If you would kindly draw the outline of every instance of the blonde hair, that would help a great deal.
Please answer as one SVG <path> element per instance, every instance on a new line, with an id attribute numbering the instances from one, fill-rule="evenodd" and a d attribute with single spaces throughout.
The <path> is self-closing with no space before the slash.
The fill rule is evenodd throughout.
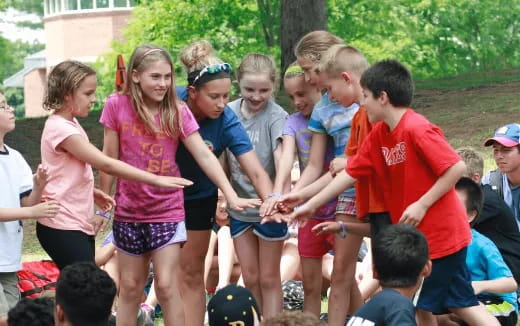
<path id="1" fill-rule="evenodd" d="M 188 74 L 192 72 L 197 70 L 201 70 L 207 66 L 213 64 L 219 64 L 224 62 L 216 56 L 214 52 L 214 48 L 212 46 L 209 42 L 205 40 L 201 40 L 193 43 L 181 51 L 180 59 L 186 70 Z"/>
<path id="2" fill-rule="evenodd" d="M 325 72 L 329 76 L 333 78 L 339 77 L 342 72 L 354 73 L 360 77 L 368 67 L 368 62 L 362 53 L 354 47 L 341 44 L 337 44 L 330 47 L 323 55 L 318 68 L 321 72 Z"/>
<path id="3" fill-rule="evenodd" d="M 310 60 L 315 63 L 320 62 L 322 55 L 332 46 L 336 44 L 344 44 L 343 40 L 335 35 L 330 33 L 326 31 L 314 31 L 309 33 L 302 37 L 299 42 L 295 45 L 294 53 L 296 57 L 306 58 Z"/>
<path id="4" fill-rule="evenodd" d="M 466 165 L 466 175 L 472 178 L 477 173 L 481 178 L 483 175 L 484 167 L 484 163 L 483 156 L 477 151 L 471 147 L 462 147 L 457 149 L 456 150 L 457 154 L 461 157 L 463 161 Z"/>
<path id="5" fill-rule="evenodd" d="M 270 80 L 275 84 L 276 82 L 276 68 L 273 59 L 269 56 L 262 54 L 256 53 L 252 53 L 245 56 L 241 62 L 237 70 L 237 78 L 239 83 L 243 76 L 247 73 L 252 73 L 256 74 L 263 73 L 267 74 Z"/>
<path id="6" fill-rule="evenodd" d="M 296 61 L 295 61 L 288 66 L 284 75 L 284 80 L 292 79 L 298 77 L 304 78 L 304 73 L 302 69 L 298 64 Z"/>
<path id="7" fill-rule="evenodd" d="M 46 110 L 58 110 L 63 107 L 65 96 L 71 94 L 78 89 L 82 81 L 87 77 L 93 75 L 97 75 L 94 69 L 87 65 L 78 61 L 68 60 L 60 63 L 53 68 L 49 74 L 47 81 L 43 102 L 43 108 Z"/>
<path id="8" fill-rule="evenodd" d="M 171 57 L 167 51 L 155 45 L 141 45 L 135 49 L 131 56 L 127 71 L 127 83 L 123 92 L 130 97 L 132 105 L 139 118 L 143 123 L 147 131 L 154 133 L 159 131 L 153 115 L 147 110 L 144 102 L 142 90 L 138 83 L 133 82 L 132 75 L 134 71 L 141 72 L 145 70 L 152 63 L 159 61 L 165 61 L 170 65 L 172 76 L 172 83 L 170 88 L 168 88 L 164 97 L 159 106 L 160 124 L 160 131 L 171 137 L 177 137 L 182 131 L 181 113 L 177 102 L 174 81 L 174 76 L 173 63 Z"/>

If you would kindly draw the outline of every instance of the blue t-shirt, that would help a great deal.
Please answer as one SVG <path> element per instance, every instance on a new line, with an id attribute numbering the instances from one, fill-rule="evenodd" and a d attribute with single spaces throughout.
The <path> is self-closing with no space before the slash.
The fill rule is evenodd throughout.
<path id="1" fill-rule="evenodd" d="M 235 114 L 227 105 L 223 113 L 216 119 L 211 119 L 207 118 L 198 122 L 200 127 L 199 132 L 204 141 L 211 151 L 218 157 L 227 148 L 236 156 L 246 153 L 254 149 L 245 130 Z M 185 200 L 189 200 L 209 197 L 217 193 L 217 188 L 200 167 L 185 146 L 181 142 L 177 152 L 176 158 L 182 177 L 195 182 L 192 186 L 184 188 L 184 196 Z M 184 87 L 176 87 L 177 97 L 183 100 L 187 100 L 187 89 Z"/>
<path id="2" fill-rule="evenodd" d="M 509 268 L 504 261 L 497 247 L 492 241 L 475 230 L 471 228 L 472 240 L 467 250 L 466 263 L 470 272 L 472 281 L 493 280 L 506 277 L 512 277 L 512 274 Z M 509 303 L 518 311 L 518 306 L 516 300 L 517 296 L 515 292 L 500 294 L 493 294 L 484 292 L 479 295 L 488 296 L 496 296 Z"/>
<path id="3" fill-rule="evenodd" d="M 355 103 L 348 107 L 344 107 L 330 100 L 328 93 L 325 93 L 319 101 L 315 105 L 309 121 L 309 129 L 313 132 L 326 134 L 332 137 L 334 144 L 334 157 L 343 157 L 346 144 L 350 135 L 351 126 L 353 117 L 359 108 L 359 105 Z M 352 187 L 343 192 L 342 196 L 355 197 L 355 189 Z"/>
<path id="4" fill-rule="evenodd" d="M 415 309 L 411 301 L 394 289 L 386 288 L 377 294 L 357 311 L 354 314 L 347 324 L 347 326 L 369 325 L 380 326 L 417 326 L 415 318 Z"/>

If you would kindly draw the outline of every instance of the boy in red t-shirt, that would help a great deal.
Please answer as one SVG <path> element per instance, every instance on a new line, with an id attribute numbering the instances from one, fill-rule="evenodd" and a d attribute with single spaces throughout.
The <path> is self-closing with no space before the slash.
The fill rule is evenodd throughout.
<path id="1" fill-rule="evenodd" d="M 356 154 L 348 160 L 346 170 L 339 173 L 329 185 L 291 214 L 288 219 L 307 220 L 313 213 L 315 209 L 354 183 L 359 177 L 375 176 L 382 191 L 385 206 L 390 213 L 392 224 L 402 223 L 414 225 L 426 235 L 433 264 L 432 274 L 425 279 L 417 305 L 419 325 L 436 325 L 433 314 L 455 313 L 470 325 L 499 325 L 497 320 L 478 304 L 471 285 L 470 276 L 465 263 L 467 246 L 471 240 L 470 230 L 466 220 L 464 208 L 454 191 L 454 185 L 465 171 L 465 165 L 447 142 L 441 130 L 426 119 L 409 108 L 413 95 L 413 84 L 409 71 L 396 60 L 386 60 L 376 63 L 365 72 L 360 80 L 363 96 L 361 103 L 365 108 L 373 127 Z"/>

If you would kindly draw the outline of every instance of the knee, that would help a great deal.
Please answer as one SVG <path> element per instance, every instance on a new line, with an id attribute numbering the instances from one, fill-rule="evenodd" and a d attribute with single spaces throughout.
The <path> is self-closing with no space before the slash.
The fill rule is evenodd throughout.
<path id="1" fill-rule="evenodd" d="M 176 288 L 172 282 L 174 280 L 160 280 L 156 279 L 155 281 L 154 279 L 155 292 L 158 299 L 160 301 L 171 298 L 173 294 L 174 289 Z"/>
<path id="2" fill-rule="evenodd" d="M 262 273 L 259 280 L 261 285 L 262 289 L 272 289 L 277 287 L 281 287 L 281 281 L 280 274 L 275 272 L 270 272 L 268 273 Z"/>
<path id="3" fill-rule="evenodd" d="M 141 283 L 138 279 L 125 278 L 121 278 L 119 282 L 120 290 L 120 296 L 123 296 L 127 298 L 140 298 L 140 297 L 144 290 L 144 286 L 142 281 Z"/>
<path id="4" fill-rule="evenodd" d="M 248 288 L 254 288 L 258 286 L 259 280 L 259 272 L 253 269 L 244 269 L 244 267 L 242 267 L 242 272 L 244 283 L 247 289 Z"/>
<path id="5" fill-rule="evenodd" d="M 182 278 L 184 282 L 189 284 L 198 283 L 202 282 L 204 271 L 204 259 L 201 260 L 195 259 L 189 262 L 184 262 L 182 265 Z"/>

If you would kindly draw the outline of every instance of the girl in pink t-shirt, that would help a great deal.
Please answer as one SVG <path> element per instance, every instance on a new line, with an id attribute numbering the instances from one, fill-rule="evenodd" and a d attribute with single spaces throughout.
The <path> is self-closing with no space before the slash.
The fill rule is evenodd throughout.
<path id="1" fill-rule="evenodd" d="M 215 184 L 225 192 L 232 209 L 239 209 L 256 206 L 258 200 L 249 200 L 238 198 L 214 154 L 207 147 L 198 133 L 198 124 L 186 104 L 177 100 L 173 80 L 173 65 L 171 57 L 164 49 L 150 45 L 142 45 L 135 49 L 131 57 L 127 72 L 127 84 L 122 94 L 115 94 L 109 97 L 105 105 L 100 121 L 105 127 L 104 146 L 103 151 L 108 155 L 153 173 L 170 176 L 181 176 L 175 158 L 180 140 L 189 151 L 199 165 Z M 163 311 L 164 323 L 169 325 L 176 324 L 183 325 L 183 307 L 177 282 L 181 244 L 186 241 L 186 236 L 183 193 L 177 189 L 165 189 L 120 179 L 117 182 L 115 198 L 117 205 L 115 211 L 115 220 L 113 225 L 114 241 L 119 253 L 120 285 L 117 319 L 117 325 L 135 325 L 141 295 L 148 276 L 148 267 L 152 259 L 154 264 L 155 291 Z M 101 189 L 106 192 L 110 191 L 115 178 L 101 173 Z"/>
<path id="2" fill-rule="evenodd" d="M 91 107 L 96 102 L 95 91 L 97 85 L 95 71 L 90 67 L 77 61 L 66 61 L 57 65 L 49 74 L 43 107 L 54 111 L 46 121 L 42 135 L 41 144 L 42 163 L 49 173 L 49 181 L 44 189 L 42 197 L 60 202 L 60 209 L 56 217 L 39 219 L 36 228 L 38 238 L 43 248 L 61 269 L 70 264 L 81 261 L 94 261 L 94 236 L 106 224 L 106 218 L 94 214 L 94 203 L 103 210 L 107 211 L 111 209 L 114 202 L 106 193 L 94 188 L 93 166 L 103 171 L 120 177 L 166 188 L 181 188 L 192 183 L 179 177 L 159 176 L 136 168 L 105 155 L 89 142 L 87 135 L 75 117 L 87 117 Z"/>

